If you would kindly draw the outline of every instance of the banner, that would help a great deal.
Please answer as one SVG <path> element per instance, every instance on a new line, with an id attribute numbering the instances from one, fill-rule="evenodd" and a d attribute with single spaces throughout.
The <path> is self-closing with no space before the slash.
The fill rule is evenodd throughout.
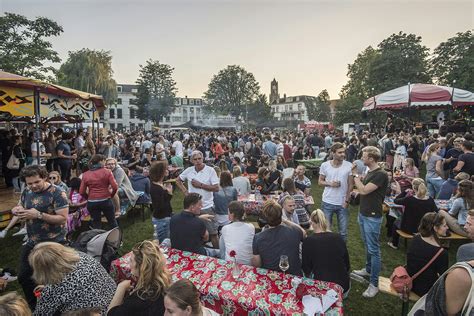
<path id="1" fill-rule="evenodd" d="M 94 108 L 94 103 L 90 100 L 85 100 L 80 98 L 70 97 L 66 97 L 44 93 L 40 93 L 40 113 L 41 117 L 51 117 L 60 116 L 65 114 L 78 116 L 84 119 L 90 119 L 92 116 L 92 111 Z M 15 88 L 12 87 L 0 86 L 0 112 L 7 112 L 14 116 L 34 116 L 34 107 L 33 103 L 34 99 L 32 90 Z"/>

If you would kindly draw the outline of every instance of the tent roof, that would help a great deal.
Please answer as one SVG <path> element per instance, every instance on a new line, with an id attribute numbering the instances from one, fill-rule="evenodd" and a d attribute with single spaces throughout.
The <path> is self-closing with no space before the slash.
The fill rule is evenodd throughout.
<path id="1" fill-rule="evenodd" d="M 0 70 L 0 85 L 27 89 L 31 89 L 38 88 L 40 92 L 68 97 L 74 97 L 79 98 L 85 100 L 90 100 L 94 103 L 95 107 L 98 112 L 102 112 L 106 107 L 103 99 L 101 96 L 77 90 L 29 78 L 6 72 Z"/>

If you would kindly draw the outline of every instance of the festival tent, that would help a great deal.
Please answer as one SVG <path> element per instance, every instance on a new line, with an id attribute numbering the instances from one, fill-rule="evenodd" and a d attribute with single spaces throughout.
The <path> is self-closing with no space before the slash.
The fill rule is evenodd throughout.
<path id="1" fill-rule="evenodd" d="M 39 153 L 39 125 L 41 122 L 54 120 L 58 122 L 66 121 L 70 122 L 73 117 L 76 120 L 92 119 L 93 120 L 98 117 L 98 113 L 102 112 L 106 107 L 102 97 L 100 96 L 77 90 L 21 76 L 3 71 L 0 71 L 0 121 L 17 120 L 20 116 L 21 120 L 27 120 L 29 116 L 34 120 L 36 127 L 36 135 L 35 139 Z M 40 159 L 38 155 L 38 164 Z"/>
<path id="2" fill-rule="evenodd" d="M 32 117 L 37 115 L 47 118 L 66 115 L 79 117 L 83 119 L 89 119 L 93 118 L 95 112 L 102 112 L 106 107 L 101 96 L 96 95 L 29 78 L 24 77 L 6 72 L 0 70 L 0 112 L 7 113 L 13 117 L 24 116 L 22 117 L 31 116 Z M 35 108 L 35 94 L 39 97 L 39 105 L 38 109 Z"/>
<path id="3" fill-rule="evenodd" d="M 362 111 L 373 110 L 396 110 L 408 108 L 430 109 L 445 108 L 448 106 L 457 107 L 471 106 L 474 105 L 474 93 L 460 89 L 451 87 L 427 84 L 408 84 L 372 97 L 366 100 L 363 105 Z"/>

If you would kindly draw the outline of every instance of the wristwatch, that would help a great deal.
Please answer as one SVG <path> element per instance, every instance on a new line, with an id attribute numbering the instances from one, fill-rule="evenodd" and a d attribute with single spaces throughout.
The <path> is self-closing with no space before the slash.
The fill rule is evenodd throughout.
<path id="1" fill-rule="evenodd" d="M 43 219 L 43 215 L 42 212 L 38 211 L 37 218 L 38 219 L 42 220 Z"/>

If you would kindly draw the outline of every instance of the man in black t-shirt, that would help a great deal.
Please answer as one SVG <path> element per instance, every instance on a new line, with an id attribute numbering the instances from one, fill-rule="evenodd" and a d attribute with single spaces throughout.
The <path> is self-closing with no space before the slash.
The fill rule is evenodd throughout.
<path id="1" fill-rule="evenodd" d="M 381 225 L 383 220 L 382 213 L 382 206 L 388 185 L 388 177 L 385 171 L 379 167 L 378 162 L 381 157 L 380 150 L 372 146 L 368 146 L 363 149 L 362 161 L 370 170 L 362 181 L 357 173 L 357 166 L 353 164 L 352 175 L 354 178 L 354 183 L 360 195 L 360 208 L 358 220 L 362 237 L 366 251 L 366 267 L 360 270 L 354 270 L 353 273 L 365 277 L 370 277 L 370 283 L 368 289 L 361 294 L 365 297 L 374 297 L 378 292 L 378 281 L 381 265 L 380 240 L 379 241 Z"/>
<path id="2" fill-rule="evenodd" d="M 280 205 L 272 201 L 268 201 L 264 206 L 262 212 L 270 227 L 255 235 L 253 242 L 253 257 L 251 260 L 253 266 L 260 267 L 276 271 L 281 271 L 280 259 L 282 255 L 287 256 L 289 266 L 287 271 L 291 274 L 296 275 L 302 275 L 300 255 L 300 243 L 303 239 L 304 235 L 304 231 L 296 225 L 287 226 L 282 224 L 282 209 Z"/>
<path id="3" fill-rule="evenodd" d="M 471 177 L 474 173 L 474 154 L 472 151 L 473 146 L 473 142 L 468 140 L 465 140 L 462 144 L 461 149 L 462 147 L 463 153 L 458 158 L 458 162 L 456 166 L 453 170 L 455 172 L 463 172 L 468 173 Z"/>
<path id="4" fill-rule="evenodd" d="M 184 199 L 184 209 L 182 212 L 171 217 L 170 224 L 170 238 L 172 247 L 183 251 L 187 251 L 210 256 L 218 257 L 219 253 L 218 249 L 206 248 L 202 245 L 209 240 L 209 234 L 203 221 L 210 217 L 207 215 L 203 215 L 199 216 L 202 208 L 202 197 L 197 193 L 188 193 Z"/>

